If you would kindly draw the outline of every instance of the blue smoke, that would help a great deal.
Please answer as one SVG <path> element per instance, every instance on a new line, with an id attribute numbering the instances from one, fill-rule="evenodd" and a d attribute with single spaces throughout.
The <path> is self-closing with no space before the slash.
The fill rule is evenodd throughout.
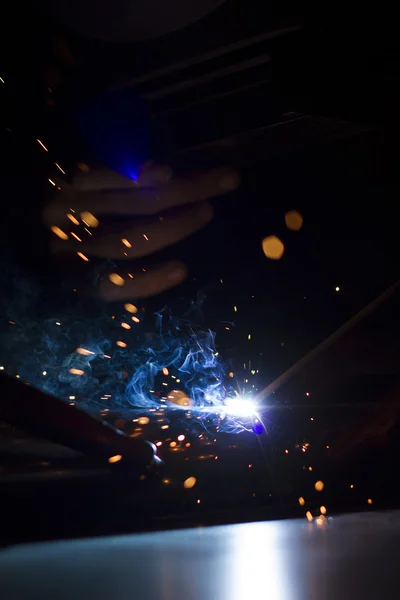
<path id="1" fill-rule="evenodd" d="M 18 293 L 14 295 L 14 301 L 3 307 L 8 317 L 1 338 L 1 363 L 6 372 L 46 392 L 90 410 L 149 410 L 162 406 L 190 414 L 205 427 L 217 423 L 220 431 L 243 431 L 243 425 L 228 412 L 228 402 L 239 396 L 226 372 L 224 364 L 216 350 L 215 333 L 194 324 L 190 316 L 199 312 L 199 302 L 194 304 L 184 318 L 176 318 L 165 308 L 155 314 L 151 331 L 146 330 L 142 322 L 143 314 L 140 323 L 133 324 L 128 331 L 120 327 L 132 317 L 124 310 L 90 302 L 90 311 L 74 298 L 70 300 L 63 298 L 63 313 L 51 316 L 48 295 L 38 291 L 25 280 L 18 283 Z M 176 395 L 185 398 L 185 405 L 176 402 Z M 127 347 L 118 347 L 117 340 L 123 340 Z M 29 302 L 26 294 L 29 290 Z"/>
<path id="2" fill-rule="evenodd" d="M 160 312 L 156 314 L 158 327 L 157 333 L 151 335 L 146 343 L 136 350 L 131 359 L 134 366 L 134 372 L 127 386 L 125 400 L 132 406 L 154 406 L 154 396 L 148 391 L 154 389 L 156 378 L 162 369 L 168 369 L 170 375 L 179 380 L 181 384 L 175 387 L 185 390 L 195 407 L 205 407 L 219 399 L 223 398 L 234 391 L 224 386 L 225 371 L 222 363 L 219 359 L 215 347 L 215 334 L 211 331 L 196 331 L 190 324 L 177 322 L 173 317 L 167 317 L 167 331 L 163 334 L 164 314 Z"/>

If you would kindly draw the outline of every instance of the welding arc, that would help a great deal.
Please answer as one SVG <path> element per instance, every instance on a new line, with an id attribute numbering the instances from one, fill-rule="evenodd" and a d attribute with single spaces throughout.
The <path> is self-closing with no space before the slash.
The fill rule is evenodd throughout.
<path id="1" fill-rule="evenodd" d="M 285 383 L 294 375 L 317 356 L 335 342 L 342 336 L 371 313 L 382 303 L 389 298 L 392 294 L 396 292 L 400 286 L 400 280 L 398 280 L 356 314 L 329 336 L 321 343 L 283 373 L 276 379 L 268 385 L 258 394 L 257 399 L 258 403 L 260 402 L 276 391 L 281 385 Z"/>

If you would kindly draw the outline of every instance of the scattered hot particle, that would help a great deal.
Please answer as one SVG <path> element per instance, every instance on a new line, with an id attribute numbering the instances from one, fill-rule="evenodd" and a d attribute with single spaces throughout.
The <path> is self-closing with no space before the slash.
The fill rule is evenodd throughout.
<path id="1" fill-rule="evenodd" d="M 65 175 L 65 171 L 60 167 L 61 166 L 57 164 L 59 163 L 54 163 L 57 168 Z"/>
<path id="2" fill-rule="evenodd" d="M 66 215 L 67 217 L 73 224 L 78 225 L 80 224 L 78 219 L 72 214 L 71 213 L 67 213 Z"/>
<path id="3" fill-rule="evenodd" d="M 93 228 L 97 228 L 99 224 L 99 220 L 91 213 L 87 211 L 83 211 L 80 215 L 82 220 L 89 226 Z"/>
<path id="4" fill-rule="evenodd" d="M 115 285 L 119 286 L 123 286 L 125 283 L 124 279 L 119 275 L 116 273 L 110 273 L 109 276 L 109 280 Z"/>
<path id="5" fill-rule="evenodd" d="M 134 305 L 130 303 L 126 303 L 124 306 L 125 310 L 130 313 L 133 314 L 137 313 L 138 312 L 138 308 Z"/>
<path id="6" fill-rule="evenodd" d="M 84 371 L 79 369 L 73 368 L 72 368 L 68 370 L 71 374 L 80 376 L 84 374 Z"/>
<path id="7" fill-rule="evenodd" d="M 46 146 L 45 146 L 41 140 L 38 139 L 36 140 L 43 149 L 47 152 L 48 152 L 48 150 Z"/>
<path id="8" fill-rule="evenodd" d="M 111 464 L 118 462 L 122 459 L 122 455 L 115 455 L 108 458 L 108 462 Z"/>
<path id="9" fill-rule="evenodd" d="M 69 240 L 68 235 L 57 226 L 51 226 L 51 231 L 61 239 L 64 240 Z"/>
<path id="10" fill-rule="evenodd" d="M 192 476 L 186 479 L 183 484 L 185 489 L 190 489 L 194 487 L 196 483 L 197 480 L 196 477 Z"/>
<path id="11" fill-rule="evenodd" d="M 90 356 L 88 355 L 93 355 L 95 354 L 94 352 L 89 350 L 82 347 L 78 347 L 76 350 L 77 353 L 81 355 Z"/>

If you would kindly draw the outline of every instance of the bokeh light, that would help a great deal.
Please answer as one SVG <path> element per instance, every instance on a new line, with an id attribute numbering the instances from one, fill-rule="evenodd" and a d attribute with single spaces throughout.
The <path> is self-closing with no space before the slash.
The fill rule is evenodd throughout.
<path id="1" fill-rule="evenodd" d="M 303 224 L 303 218 L 301 214 L 296 210 L 291 210 L 285 213 L 285 223 L 288 229 L 292 230 L 293 231 L 299 231 L 301 228 Z"/>
<path id="2" fill-rule="evenodd" d="M 61 239 L 64 240 L 69 240 L 68 235 L 57 226 L 51 226 L 51 231 Z"/>
<path id="3" fill-rule="evenodd" d="M 125 310 L 130 313 L 132 314 L 136 314 L 138 312 L 138 308 L 134 305 L 130 303 L 126 303 L 124 306 Z"/>
<path id="4" fill-rule="evenodd" d="M 192 400 L 188 397 L 186 393 L 180 390 L 172 390 L 168 395 L 167 397 L 168 401 L 179 406 L 183 406 L 183 407 L 192 405 Z"/>
<path id="5" fill-rule="evenodd" d="M 89 226 L 93 228 L 97 228 L 99 225 L 99 220 L 91 213 L 87 211 L 83 211 L 80 215 L 82 220 Z"/>
<path id="6" fill-rule="evenodd" d="M 186 489 L 190 489 L 194 487 L 196 483 L 196 477 L 192 476 L 190 477 L 188 477 L 184 482 L 184 488 Z"/>
<path id="7" fill-rule="evenodd" d="M 263 239 L 262 244 L 262 248 L 264 253 L 267 258 L 274 260 L 279 260 L 283 256 L 284 250 L 284 245 L 282 241 L 275 235 L 271 235 Z"/>
<path id="8" fill-rule="evenodd" d="M 110 273 L 109 275 L 109 279 L 114 285 L 122 287 L 125 283 L 124 279 L 119 275 L 116 273 Z"/>

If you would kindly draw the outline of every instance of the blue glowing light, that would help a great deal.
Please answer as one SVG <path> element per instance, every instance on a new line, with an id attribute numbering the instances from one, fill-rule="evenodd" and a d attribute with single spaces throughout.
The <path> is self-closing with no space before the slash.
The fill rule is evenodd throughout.
<path id="1" fill-rule="evenodd" d="M 263 434 L 264 430 L 263 425 L 258 421 L 254 423 L 252 427 L 253 432 L 257 435 L 259 435 Z"/>
<path id="2" fill-rule="evenodd" d="M 137 96 L 137 92 L 132 88 L 125 88 L 120 90 L 102 93 L 88 99 L 74 110 L 73 118 L 79 132 L 89 145 L 95 150 L 96 154 L 102 162 L 123 175 L 137 181 L 141 167 L 149 157 L 150 151 L 150 120 L 147 106 L 145 102 Z"/>

